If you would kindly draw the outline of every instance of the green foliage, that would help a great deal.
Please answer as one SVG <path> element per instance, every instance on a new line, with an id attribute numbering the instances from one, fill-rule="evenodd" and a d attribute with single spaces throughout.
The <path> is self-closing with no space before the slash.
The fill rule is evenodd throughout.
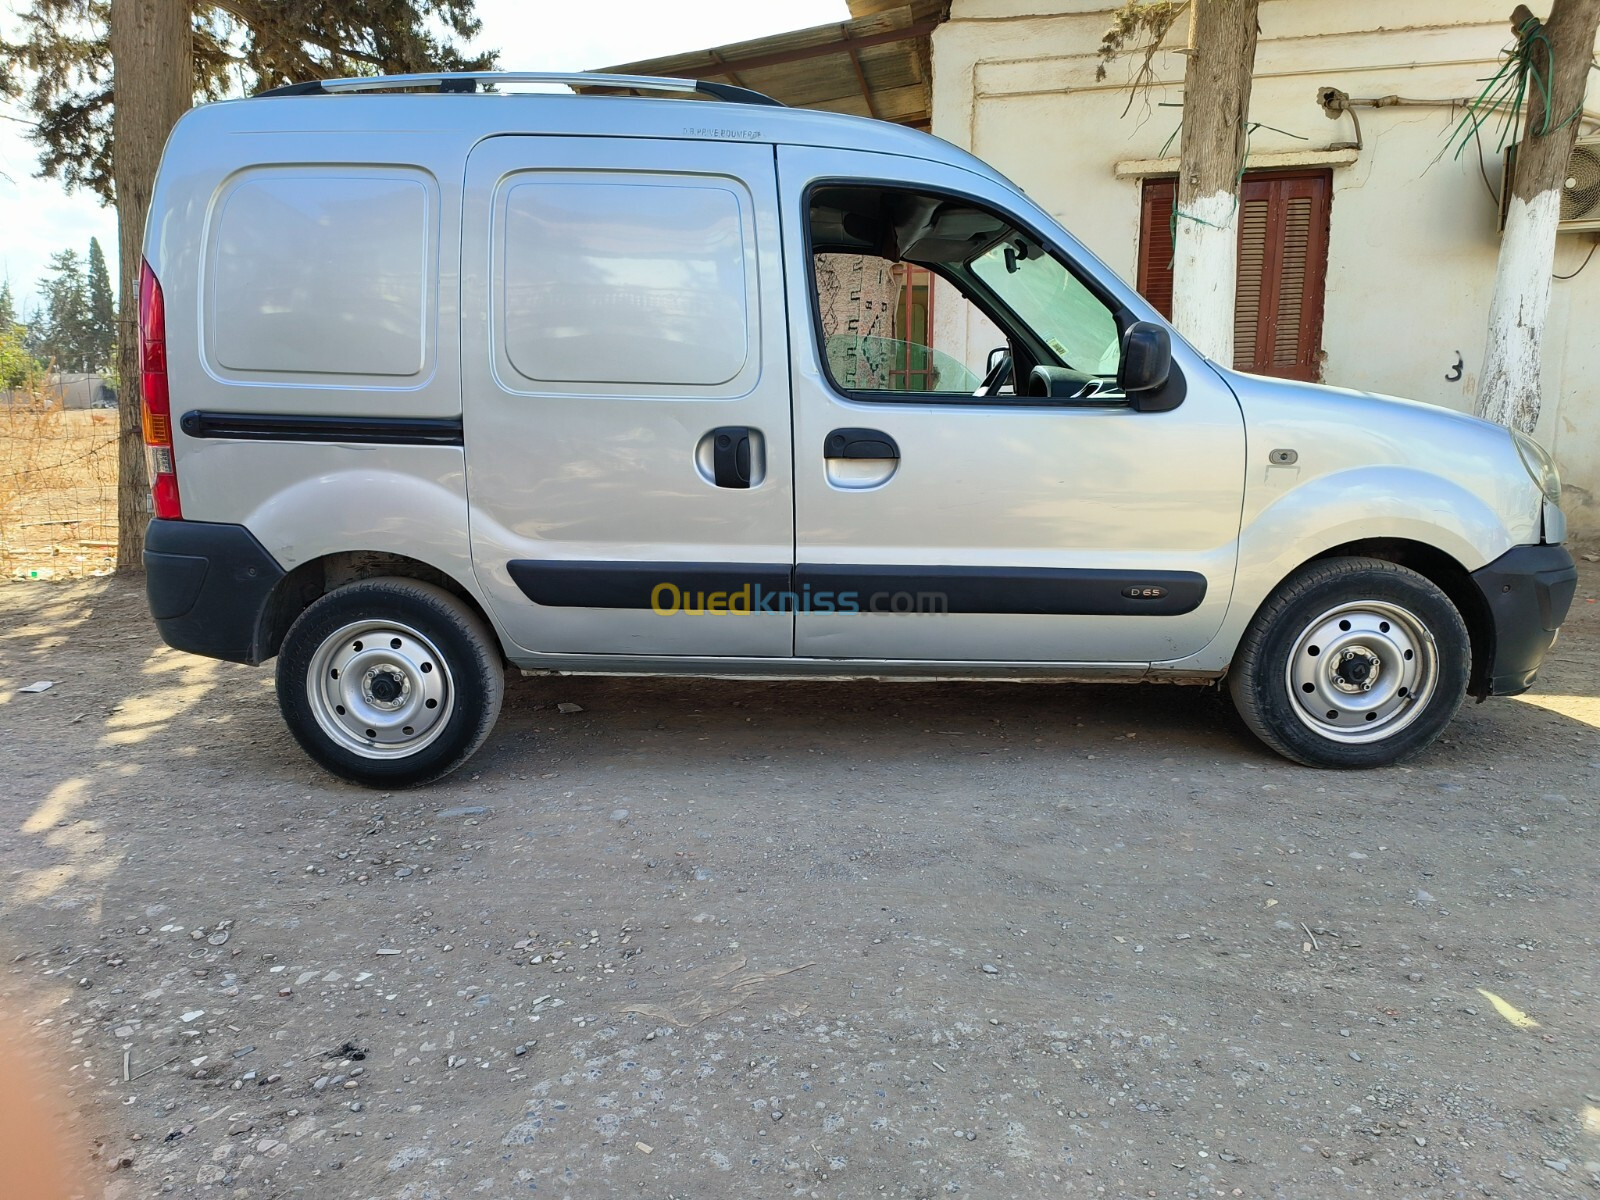
<path id="1" fill-rule="evenodd" d="M 10 286 L 9 280 L 0 281 L 0 331 L 10 330 L 17 322 L 17 315 L 14 298 Z"/>
<path id="2" fill-rule="evenodd" d="M 361 74 L 488 69 L 495 55 L 465 56 L 456 42 L 474 37 L 480 28 L 470 0 L 318 0 L 194 0 L 193 87 L 195 100 L 216 99 L 240 87 L 249 92 L 296 80 Z M 21 33 L 15 42 L 0 41 L 0 94 L 20 96 L 38 124 L 32 136 L 40 151 L 41 174 L 92 191 L 108 202 L 115 202 L 110 143 L 114 89 L 109 37 L 109 0 L 31 0 L 15 14 Z"/>
<path id="3" fill-rule="evenodd" d="M 68 249 L 52 254 L 50 262 L 51 276 L 41 281 L 39 288 L 44 304 L 36 332 L 41 355 L 53 361 L 57 372 L 84 372 L 90 369 L 87 287 L 82 261 L 75 251 Z"/>
<path id="4" fill-rule="evenodd" d="M 117 328 L 117 311 L 111 279 L 102 249 L 97 238 L 90 238 L 86 284 L 87 297 L 86 330 L 88 354 L 92 369 L 104 374 L 115 366 L 116 358 Z"/>
<path id="5" fill-rule="evenodd" d="M 25 347 L 25 328 L 10 320 L 0 323 L 0 391 L 24 390 L 33 387 L 41 378 L 44 372 L 44 365 Z"/>

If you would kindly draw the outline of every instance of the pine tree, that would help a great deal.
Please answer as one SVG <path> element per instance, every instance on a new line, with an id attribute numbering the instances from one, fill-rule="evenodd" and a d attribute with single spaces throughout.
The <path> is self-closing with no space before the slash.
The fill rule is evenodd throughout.
<path id="1" fill-rule="evenodd" d="M 8 279 L 0 282 L 0 334 L 9 333 L 17 323 L 17 313 L 14 299 Z"/>
<path id="2" fill-rule="evenodd" d="M 75 250 L 67 249 L 52 254 L 50 261 L 51 276 L 41 281 L 38 289 L 44 301 L 39 334 L 41 354 L 53 361 L 56 372 L 81 372 L 89 370 L 89 343 L 87 285 L 81 260 Z"/>
<path id="3" fill-rule="evenodd" d="M 148 511 L 136 353 L 137 279 L 142 237 L 161 149 L 173 124 L 194 101 L 218 98 L 238 86 L 249 92 L 291 81 L 358 74 L 486 69 L 495 55 L 467 56 L 458 44 L 479 32 L 471 0 L 170 0 L 32 0 L 15 6 L 20 40 L 0 43 L 0 92 L 23 96 L 37 124 L 32 136 L 40 151 L 41 173 L 117 204 L 120 241 L 118 371 L 121 381 L 118 505 L 119 511 L 118 568 L 138 569 Z"/>
<path id="4" fill-rule="evenodd" d="M 116 343 L 116 308 L 106 261 L 98 239 L 91 238 L 89 245 L 87 281 L 87 348 L 90 370 L 103 373 L 110 370 L 114 362 Z"/>

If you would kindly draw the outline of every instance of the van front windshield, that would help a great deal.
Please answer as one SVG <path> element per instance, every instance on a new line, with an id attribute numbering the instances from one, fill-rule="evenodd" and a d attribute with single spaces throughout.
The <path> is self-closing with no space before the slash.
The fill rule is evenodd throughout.
<path id="1" fill-rule="evenodd" d="M 1113 313 L 1046 249 L 1022 237 L 1011 237 L 970 261 L 968 269 L 1054 352 L 1066 366 L 1097 375 L 1116 375 L 1120 357 L 1120 336 Z"/>

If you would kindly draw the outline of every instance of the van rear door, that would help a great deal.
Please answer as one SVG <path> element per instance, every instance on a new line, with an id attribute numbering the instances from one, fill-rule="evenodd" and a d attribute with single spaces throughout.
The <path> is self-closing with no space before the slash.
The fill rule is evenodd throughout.
<path id="1" fill-rule="evenodd" d="M 790 657 L 794 615 L 773 598 L 788 591 L 793 558 L 793 500 L 788 369 L 774 151 L 770 145 L 513 135 L 484 140 L 468 156 L 463 221 L 462 322 L 464 418 L 472 549 L 476 573 L 502 630 L 532 658 L 537 655 Z"/>

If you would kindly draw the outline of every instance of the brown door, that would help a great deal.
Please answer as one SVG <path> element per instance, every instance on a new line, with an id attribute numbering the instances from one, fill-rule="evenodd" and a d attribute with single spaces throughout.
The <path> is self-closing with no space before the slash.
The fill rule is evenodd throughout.
<path id="1" fill-rule="evenodd" d="M 1311 381 L 1320 379 L 1321 341 L 1331 196 L 1331 172 L 1321 170 L 1247 173 L 1241 188 L 1234 366 L 1243 371 Z M 1148 179 L 1143 186 L 1138 287 L 1149 302 L 1170 319 L 1172 302 L 1172 225 L 1176 180 Z"/>

